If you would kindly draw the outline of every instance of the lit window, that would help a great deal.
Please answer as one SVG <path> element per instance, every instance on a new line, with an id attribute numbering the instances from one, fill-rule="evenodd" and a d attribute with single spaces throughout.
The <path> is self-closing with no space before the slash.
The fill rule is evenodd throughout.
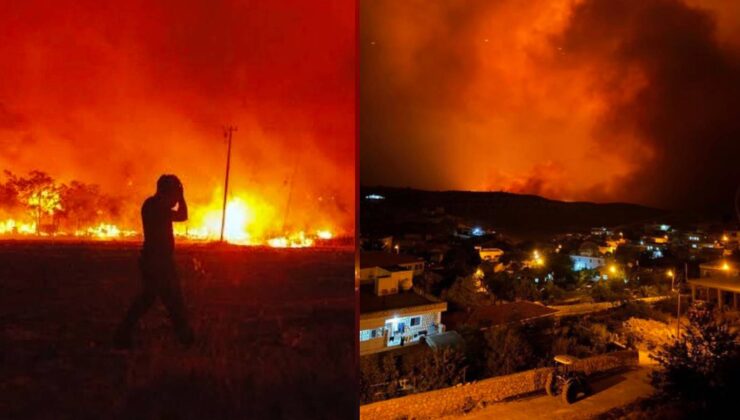
<path id="1" fill-rule="evenodd" d="M 410 326 L 414 327 L 415 326 L 419 326 L 421 322 L 421 317 L 412 317 L 410 320 Z"/>

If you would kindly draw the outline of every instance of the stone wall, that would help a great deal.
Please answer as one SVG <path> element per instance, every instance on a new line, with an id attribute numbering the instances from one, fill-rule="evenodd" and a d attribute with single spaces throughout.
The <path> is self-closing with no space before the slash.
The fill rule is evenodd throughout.
<path id="1" fill-rule="evenodd" d="M 537 392 L 544 391 L 545 379 L 552 368 L 542 368 L 501 376 L 448 388 L 367 404 L 360 407 L 360 416 L 362 420 L 391 420 L 432 419 L 447 415 L 460 414 L 476 407 Z M 574 367 L 590 375 L 610 372 L 635 366 L 639 363 L 637 351 L 621 351 L 579 360 Z"/>
<path id="2" fill-rule="evenodd" d="M 600 302 L 565 305 L 557 305 L 547 306 L 558 311 L 555 315 L 557 317 L 578 315 L 603 311 L 619 307 L 624 302 L 618 301 L 612 302 Z M 647 297 L 635 299 L 635 301 L 641 301 L 650 304 L 667 299 L 671 296 L 656 296 L 654 297 Z"/>

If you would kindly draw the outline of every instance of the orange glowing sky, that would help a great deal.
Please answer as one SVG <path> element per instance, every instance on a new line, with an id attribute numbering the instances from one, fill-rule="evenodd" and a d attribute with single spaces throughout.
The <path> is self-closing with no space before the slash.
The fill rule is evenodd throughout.
<path id="1" fill-rule="evenodd" d="M 467 1 L 463 2 L 378 0 L 361 2 L 360 132 L 361 182 L 365 185 L 408 186 L 427 189 L 496 190 L 538 194 L 564 200 L 627 201 L 669 208 L 731 204 L 736 185 L 740 184 L 740 120 L 736 117 L 740 107 L 740 3 L 715 0 L 648 0 L 644 1 L 600 0 Z"/>
<path id="2" fill-rule="evenodd" d="M 147 194 L 152 193 L 157 175 L 170 172 L 182 177 L 190 203 L 207 203 L 222 183 L 226 150 L 222 135 L 223 124 L 237 124 L 232 167 L 232 189 L 257 194 L 280 210 L 284 207 L 292 179 L 293 190 L 291 215 L 296 226 L 316 217 L 330 219 L 337 229 L 351 234 L 354 226 L 355 58 L 355 6 L 345 1 L 193 1 L 31 1 L 1 2 L 0 17 L 0 168 L 23 174 L 32 169 L 42 169 L 63 182 L 71 179 L 100 184 L 105 192 L 130 198 L 134 214 Z"/>

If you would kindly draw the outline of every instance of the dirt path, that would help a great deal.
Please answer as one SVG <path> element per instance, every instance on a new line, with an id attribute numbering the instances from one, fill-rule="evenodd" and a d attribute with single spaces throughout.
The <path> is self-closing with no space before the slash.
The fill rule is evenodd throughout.
<path id="1" fill-rule="evenodd" d="M 638 369 L 599 380 L 592 384 L 593 394 L 588 397 L 570 405 L 563 404 L 560 399 L 542 395 L 527 398 L 511 402 L 494 404 L 486 408 L 474 411 L 465 415 L 453 417 L 446 417 L 447 420 L 457 419 L 478 420 L 499 418 L 504 419 L 587 419 L 617 407 L 625 405 L 639 398 L 647 396 L 653 392 L 653 388 L 649 383 L 649 368 L 642 367 Z"/>

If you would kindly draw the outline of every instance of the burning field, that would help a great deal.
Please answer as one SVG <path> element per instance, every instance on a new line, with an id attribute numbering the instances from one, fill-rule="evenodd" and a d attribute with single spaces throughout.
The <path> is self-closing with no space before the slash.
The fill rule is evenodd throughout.
<path id="1" fill-rule="evenodd" d="M 185 350 L 178 345 L 163 308 L 158 304 L 143 320 L 137 335 L 135 350 L 127 352 L 113 350 L 110 343 L 115 328 L 140 284 L 137 269 L 138 244 L 122 241 L 58 241 L 44 240 L 8 240 L 0 242 L 0 358 L 0 411 L 5 418 L 350 418 L 355 414 L 354 335 L 353 251 L 351 247 L 317 247 L 296 249 L 189 243 L 178 247 L 177 261 L 186 302 L 197 338 L 195 347 Z"/>
<path id="2" fill-rule="evenodd" d="M 199 1 L 154 3 L 142 0 L 121 2 L 61 0 L 51 5 L 42 1 L 10 2 L 0 15 L 0 94 L 0 162 L 0 190 L 0 237 L 43 236 L 62 238 L 118 239 L 139 235 L 141 203 L 154 192 L 156 179 L 163 173 L 176 174 L 182 181 L 191 219 L 177 227 L 179 236 L 204 242 L 220 237 L 227 154 L 230 162 L 224 238 L 232 243 L 284 247 L 307 247 L 333 238 L 354 236 L 355 168 L 355 6 L 350 2 L 267 2 Z M 222 130 L 228 124 L 234 142 L 226 142 Z"/>
<path id="3" fill-rule="evenodd" d="M 58 182 L 44 172 L 32 171 L 25 177 L 5 171 L 6 182 L 0 184 L 0 237 L 12 238 L 35 237 L 50 237 L 59 239 L 80 238 L 100 240 L 141 239 L 134 205 L 127 200 L 102 193 L 98 185 L 91 185 L 73 180 L 68 184 Z M 240 245 L 268 245 L 274 247 L 305 247 L 350 241 L 349 232 L 338 223 L 332 220 L 332 211 L 323 212 L 318 208 L 301 208 L 302 218 L 308 213 L 313 213 L 314 217 L 296 224 L 289 221 L 299 219 L 297 215 L 289 219 L 290 202 L 286 202 L 282 210 L 255 194 L 241 193 L 230 197 L 223 210 L 223 190 L 216 189 L 210 202 L 198 202 L 191 212 L 192 216 L 187 222 L 175 225 L 176 235 L 188 240 L 207 242 L 220 239 L 222 219 L 225 215 L 224 236 L 225 241 Z M 346 236 L 337 238 L 337 228 Z M 317 202 L 325 201 L 325 197 L 317 197 Z"/>
<path id="4" fill-rule="evenodd" d="M 0 20 L 0 229 L 0 418 L 347 418 L 354 414 L 354 254 L 352 246 L 355 230 L 355 6 L 352 2 L 262 1 L 55 1 L 30 0 L 3 4 Z M 174 174 L 181 180 L 190 218 L 174 225 L 183 290 L 199 342 L 187 352 L 177 346 L 161 307 L 146 317 L 135 352 L 114 352 L 110 347 L 113 331 L 139 287 L 137 257 L 142 239 L 141 208 L 162 174 Z M 229 126 L 228 142 L 223 136 L 224 126 Z"/>

